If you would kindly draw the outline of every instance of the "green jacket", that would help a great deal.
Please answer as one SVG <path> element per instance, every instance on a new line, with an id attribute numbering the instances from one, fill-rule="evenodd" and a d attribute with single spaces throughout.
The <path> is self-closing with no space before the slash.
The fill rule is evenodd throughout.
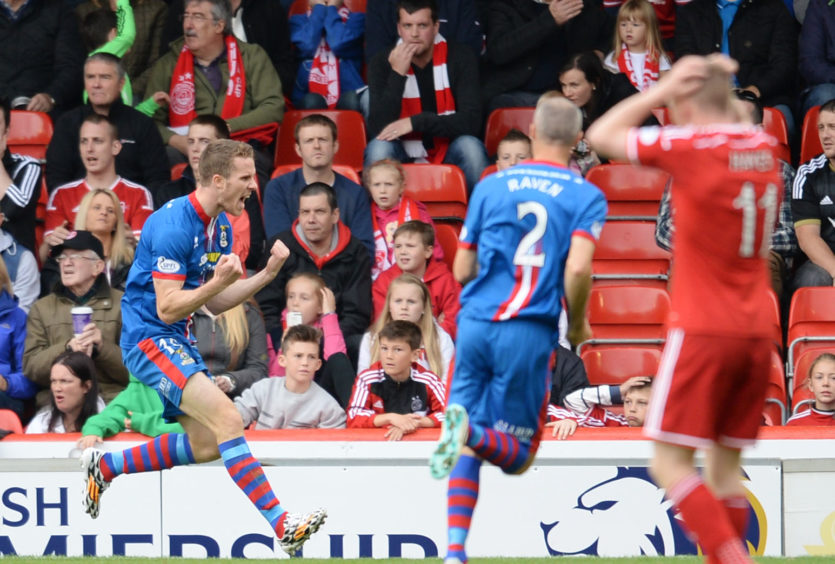
<path id="1" fill-rule="evenodd" d="M 267 54 L 260 46 L 238 41 L 245 73 L 246 90 L 242 115 L 226 120 L 232 133 L 242 130 L 275 122 L 281 122 L 284 111 L 284 101 L 279 77 Z M 223 86 L 220 93 L 215 93 L 210 84 L 202 72 L 197 69 L 194 74 L 195 90 L 195 111 L 197 115 L 206 114 L 221 115 L 226 96 L 225 84 L 229 81 L 228 62 L 224 59 L 220 64 Z M 171 43 L 171 50 L 159 59 L 152 69 L 146 91 L 150 93 L 161 91 L 170 92 L 171 80 L 184 40 L 182 38 Z M 174 133 L 168 127 L 168 108 L 160 108 L 154 113 L 153 117 L 166 144 Z"/>
<path id="2" fill-rule="evenodd" d="M 126 430 L 125 419 L 129 417 L 131 430 L 153 438 L 166 433 L 184 433 L 183 429 L 179 423 L 166 423 L 162 417 L 163 405 L 157 392 L 130 375 L 129 385 L 121 392 L 99 413 L 89 418 L 85 423 L 82 429 L 82 435 L 93 435 L 104 438 Z M 128 415 L 129 410 L 133 415 Z"/>

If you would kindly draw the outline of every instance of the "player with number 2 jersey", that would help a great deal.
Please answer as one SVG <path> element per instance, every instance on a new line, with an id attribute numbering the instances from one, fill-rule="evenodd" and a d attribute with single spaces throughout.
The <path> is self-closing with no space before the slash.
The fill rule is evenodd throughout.
<path id="1" fill-rule="evenodd" d="M 545 94 L 538 103 L 532 128 L 532 146 L 534 159 L 488 177 L 476 186 L 468 209 L 453 270 L 458 281 L 467 282 L 462 292 L 454 375 L 448 385 L 447 413 L 438 444 L 429 464 L 434 478 L 449 477 L 448 504 L 449 545 L 445 563 L 467 562 L 464 547 L 478 493 L 479 468 L 484 460 L 511 474 L 523 473 L 535 457 L 546 416 L 551 380 L 547 362 L 557 344 L 557 328 L 563 295 L 568 303 L 569 339 L 576 342 L 590 336 L 585 315 L 590 287 L 591 259 L 608 210 L 603 193 L 567 168 L 572 146 L 578 141 L 582 118 L 578 108 L 565 99 Z"/>

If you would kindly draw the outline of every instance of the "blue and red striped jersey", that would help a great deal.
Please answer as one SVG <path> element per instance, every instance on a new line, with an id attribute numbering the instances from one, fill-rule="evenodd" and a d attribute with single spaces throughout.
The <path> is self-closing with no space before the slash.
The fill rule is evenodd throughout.
<path id="1" fill-rule="evenodd" d="M 607 204 L 601 191 L 578 175 L 554 163 L 529 161 L 487 177 L 478 184 L 474 190 L 460 237 L 459 246 L 477 251 L 478 271 L 476 278 L 464 287 L 460 298 L 462 306 L 460 315 L 475 319 L 500 321 L 515 318 L 538 319 L 556 326 L 560 312 L 563 293 L 563 272 L 572 236 L 578 235 L 597 240 L 605 220 Z"/>
<path id="2" fill-rule="evenodd" d="M 149 336 L 186 335 L 187 318 L 169 325 L 158 318 L 153 278 L 182 280 L 184 289 L 194 289 L 204 283 L 222 255 L 232 253 L 232 228 L 224 211 L 214 218 L 208 216 L 193 194 L 172 200 L 151 215 L 144 225 L 127 282 L 121 305 L 122 315 L 122 331 L 120 345 L 124 351 L 129 351 L 138 343 Z"/>

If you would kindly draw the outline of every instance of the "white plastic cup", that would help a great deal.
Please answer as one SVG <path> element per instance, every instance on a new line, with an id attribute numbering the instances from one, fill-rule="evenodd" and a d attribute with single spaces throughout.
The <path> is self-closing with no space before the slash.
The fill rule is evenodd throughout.
<path id="1" fill-rule="evenodd" d="M 293 311 L 289 311 L 286 316 L 287 328 L 302 324 L 302 316 L 301 312 Z"/>
<path id="2" fill-rule="evenodd" d="M 91 307 L 83 306 L 72 307 L 71 312 L 73 327 L 73 332 L 76 338 L 80 336 L 85 326 L 92 322 L 93 309 Z"/>

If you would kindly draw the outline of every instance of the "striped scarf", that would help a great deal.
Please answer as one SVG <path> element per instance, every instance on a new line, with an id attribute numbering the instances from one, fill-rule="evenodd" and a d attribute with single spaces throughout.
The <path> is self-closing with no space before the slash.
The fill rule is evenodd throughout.
<path id="1" fill-rule="evenodd" d="M 171 130 L 178 134 L 183 135 L 187 133 L 189 123 L 196 117 L 195 106 L 194 61 L 193 54 L 184 44 L 172 75 L 170 86 L 169 124 Z M 242 58 L 237 41 L 231 34 L 225 38 L 229 75 L 226 94 L 220 117 L 226 120 L 239 116 L 243 113 L 246 84 Z"/>
<path id="2" fill-rule="evenodd" d="M 309 75 L 308 90 L 312 93 L 321 95 L 326 101 L 329 109 L 334 109 L 338 100 L 340 92 L 339 73 L 339 63 L 337 57 L 330 48 L 323 33 L 322 37 L 313 58 Z M 350 15 L 349 9 L 343 5 L 337 12 L 344 24 Z M 308 19 L 312 10 L 308 9 Z"/>
<path id="3" fill-rule="evenodd" d="M 405 222 L 415 219 L 420 219 L 417 203 L 404 194 L 400 201 L 397 221 L 380 226 L 377 214 L 379 208 L 376 203 L 372 203 L 372 222 L 375 252 L 375 260 L 372 266 L 372 280 L 376 279 L 383 271 L 391 267 L 395 262 L 394 257 L 393 234 L 396 229 Z"/>
<path id="4" fill-rule="evenodd" d="M 621 52 L 618 58 L 618 65 L 620 72 L 625 74 L 636 89 L 640 91 L 644 91 L 658 81 L 660 64 L 658 56 L 651 51 L 647 51 L 644 61 L 643 73 L 639 81 L 631 60 L 631 54 L 624 43 L 621 48 Z"/>
<path id="5" fill-rule="evenodd" d="M 443 116 L 455 113 L 455 101 L 450 86 L 447 65 L 448 44 L 442 35 L 439 33 L 435 36 L 432 61 L 437 115 Z M 441 163 L 444 157 L 450 141 L 445 138 L 434 138 L 434 147 L 428 151 L 424 146 L 421 133 L 413 132 L 403 138 L 403 146 L 407 154 L 417 162 L 426 162 Z M 420 91 L 413 70 L 410 65 L 406 78 L 401 107 L 401 118 L 409 117 L 421 113 Z"/>

